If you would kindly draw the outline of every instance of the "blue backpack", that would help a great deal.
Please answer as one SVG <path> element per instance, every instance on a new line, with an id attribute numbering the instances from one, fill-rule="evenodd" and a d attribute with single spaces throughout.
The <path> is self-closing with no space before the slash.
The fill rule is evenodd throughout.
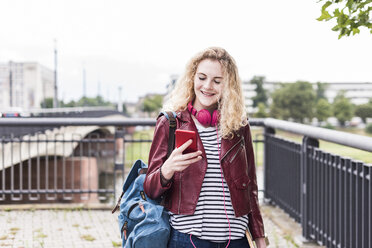
<path id="1" fill-rule="evenodd" d="M 122 247 L 129 248 L 163 247 L 167 247 L 168 240 L 170 234 L 169 217 L 163 206 L 160 205 L 155 201 L 147 197 L 142 186 L 145 179 L 144 169 L 147 169 L 147 165 L 141 160 L 137 160 L 134 164 L 124 184 L 123 189 L 122 197 L 120 201 L 120 213 L 118 218 L 122 241 Z"/>
<path id="2" fill-rule="evenodd" d="M 116 206 L 111 213 L 113 213 L 120 207 L 120 212 L 118 218 L 119 225 L 122 241 L 122 247 L 129 248 L 145 248 L 147 247 L 166 248 L 170 234 L 169 216 L 165 209 L 158 202 L 147 197 L 144 191 L 143 185 L 148 167 L 142 160 L 137 160 L 132 167 L 123 186 L 123 191 Z M 170 125 L 170 130 L 168 144 L 168 158 L 174 147 L 174 133 L 176 125 L 175 112 L 167 113 L 161 112 L 168 118 Z"/>

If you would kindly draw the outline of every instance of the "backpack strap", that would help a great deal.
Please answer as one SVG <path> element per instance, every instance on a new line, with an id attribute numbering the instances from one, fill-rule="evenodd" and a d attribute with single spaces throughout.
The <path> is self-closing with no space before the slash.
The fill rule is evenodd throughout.
<path id="1" fill-rule="evenodd" d="M 112 210 L 112 215 L 114 213 L 119 209 L 121 200 L 124 194 L 124 192 L 122 192 L 120 197 L 119 198 L 117 203 L 113 209 Z"/>
<path id="2" fill-rule="evenodd" d="M 175 137 L 176 123 L 177 125 L 176 118 L 176 113 L 173 111 L 164 111 L 159 114 L 158 118 L 163 115 L 166 117 L 169 122 L 169 132 L 168 145 L 167 158 L 169 157 L 173 150 L 174 149 Z M 122 192 L 121 196 L 120 196 L 116 205 L 112 211 L 113 214 L 118 208 L 119 210 L 121 200 L 124 194 L 124 192 Z M 146 174 L 148 169 L 149 168 L 141 168 L 138 172 L 138 176 L 142 174 Z"/>
<path id="3" fill-rule="evenodd" d="M 169 123 L 169 132 L 168 145 L 167 158 L 169 157 L 173 150 L 174 149 L 175 139 L 176 121 L 176 113 L 173 111 L 164 111 L 160 113 L 159 116 L 163 115 L 168 119 Z"/>

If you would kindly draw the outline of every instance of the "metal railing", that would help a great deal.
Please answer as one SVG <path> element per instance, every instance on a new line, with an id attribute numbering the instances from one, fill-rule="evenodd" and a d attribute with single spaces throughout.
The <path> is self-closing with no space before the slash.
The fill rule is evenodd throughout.
<path id="1" fill-rule="evenodd" d="M 0 202 L 4 203 L 47 202 L 71 202 L 88 201 L 101 202 L 115 199 L 115 192 L 119 192 L 125 172 L 125 166 L 129 167 L 135 160 L 141 158 L 147 161 L 149 148 L 152 139 L 149 133 L 142 134 L 138 137 L 133 137 L 131 128 L 155 126 L 156 122 L 154 119 L 130 119 L 54 118 L 10 118 L 8 119 L 0 119 L 0 129 L 11 128 L 19 134 L 22 130 L 39 129 L 43 131 L 15 137 L 10 131 L 6 136 L 0 136 Z M 251 121 L 251 125 L 263 125 L 263 120 L 258 119 Z M 43 130 L 46 126 L 49 130 Z"/>
<path id="2" fill-rule="evenodd" d="M 39 109 L 31 110 L 26 116 L 36 117 L 30 119 L 45 118 L 61 118 L 65 119 L 76 118 L 96 118 L 94 119 L 111 115 L 119 115 L 124 116 L 123 112 L 119 112 L 111 107 L 75 107 L 71 108 L 44 109 Z M 25 119 L 18 117 L 12 118 L 7 118 L 7 123 L 13 123 L 10 125 L 6 125 L 1 127 L 0 132 L 0 137 L 7 137 L 9 138 L 20 137 L 31 134 L 42 133 L 48 130 L 59 127 L 55 123 L 49 126 L 47 125 L 27 125 L 19 128 L 18 124 L 14 124 Z"/>
<path id="3" fill-rule="evenodd" d="M 15 137 L 9 135 L 0 137 L 0 202 L 4 203 L 53 202 L 86 202 L 90 203 L 107 202 L 112 202 L 115 197 L 116 188 L 121 186 L 125 171 L 125 164 L 131 163 L 137 155 L 144 157 L 139 147 L 140 152 L 132 150 L 130 146 L 140 146 L 145 143 L 152 143 L 149 135 L 138 138 L 133 138 L 131 129 L 138 127 L 154 126 L 156 122 L 152 119 L 88 119 L 66 118 L 62 119 L 40 118 L 24 118 L 12 119 L 0 119 L 0 129 L 10 126 L 14 129 L 51 127 L 51 129 L 43 132 Z M 121 180 L 118 184 L 117 179 Z"/>
<path id="4" fill-rule="evenodd" d="M 367 248 L 372 247 L 372 178 L 372 165 L 359 161 L 326 152 L 319 149 L 319 139 L 372 152 L 372 138 L 368 137 L 278 120 L 268 118 L 265 122 L 265 198 L 280 207 L 302 225 L 304 237 L 327 247 L 348 248 Z M 303 135 L 302 143 L 297 143 L 275 136 L 275 129 L 283 130 L 298 134 Z"/>
<path id="5" fill-rule="evenodd" d="M 250 120 L 251 126 L 264 126 L 264 195 L 267 200 L 283 209 L 302 225 L 304 237 L 329 247 L 345 248 L 350 247 L 372 247 L 372 212 L 372 185 L 371 181 L 372 165 L 323 151 L 319 147 L 319 139 L 371 152 L 372 148 L 372 138 L 267 118 Z M 15 138 L 0 138 L 0 202 L 29 200 L 62 201 L 72 201 L 77 194 L 81 200 L 93 200 L 106 201 L 115 194 L 115 187 L 121 187 L 121 182 L 117 183 L 117 178 L 123 178 L 125 171 L 125 164 L 129 165 L 142 154 L 133 150 L 135 145 L 147 144 L 146 153 L 151 140 L 150 136 L 133 137 L 129 128 L 155 126 L 155 119 L 74 119 L 29 118 L 27 119 L 10 119 L 0 120 L 0 128 L 11 126 L 19 128 L 37 126 L 59 126 L 51 131 Z M 303 135 L 302 144 L 283 139 L 274 134 L 276 129 Z"/>

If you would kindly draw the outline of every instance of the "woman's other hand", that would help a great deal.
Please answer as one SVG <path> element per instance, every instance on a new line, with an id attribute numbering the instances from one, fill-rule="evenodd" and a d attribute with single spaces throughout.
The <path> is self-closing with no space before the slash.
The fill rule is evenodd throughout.
<path id="1" fill-rule="evenodd" d="M 255 239 L 255 241 L 257 248 L 265 248 L 267 247 L 265 242 L 265 238 L 259 238 Z"/>
<path id="2" fill-rule="evenodd" d="M 161 168 L 161 172 L 163 176 L 166 180 L 170 180 L 173 176 L 175 172 L 180 172 L 184 170 L 189 166 L 194 163 L 202 159 L 202 152 L 198 151 L 190 153 L 183 154 L 183 153 L 187 147 L 191 145 L 192 141 L 191 139 L 190 139 L 181 146 L 173 150 L 173 151 L 169 157 L 162 166 Z"/>

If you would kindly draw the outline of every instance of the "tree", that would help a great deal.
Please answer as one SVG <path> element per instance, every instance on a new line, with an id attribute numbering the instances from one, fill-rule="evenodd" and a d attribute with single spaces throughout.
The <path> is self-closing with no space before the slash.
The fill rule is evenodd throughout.
<path id="1" fill-rule="evenodd" d="M 41 102 L 40 105 L 41 108 L 53 108 L 53 100 L 54 102 L 53 98 L 45 98 L 44 101 Z M 63 101 L 59 101 L 59 105 L 57 106 L 63 107 L 64 105 Z"/>
<path id="2" fill-rule="evenodd" d="M 275 91 L 272 96 L 273 101 L 271 107 L 270 112 L 273 117 L 277 118 L 286 119 L 293 118 L 295 121 L 303 123 L 306 118 L 311 119 L 313 116 L 313 110 L 315 103 L 315 93 L 310 83 L 301 81 L 297 81 L 299 82 L 293 83 L 283 84 L 280 88 Z"/>
<path id="3" fill-rule="evenodd" d="M 158 112 L 161 109 L 163 100 L 163 96 L 161 95 L 155 95 L 146 97 L 145 98 L 143 102 L 142 109 L 144 112 L 148 112 L 150 114 L 154 112 Z"/>
<path id="4" fill-rule="evenodd" d="M 264 103 L 260 102 L 258 105 L 258 111 L 253 115 L 257 118 L 264 118 L 268 117 L 268 114 L 266 112 L 266 107 Z"/>
<path id="5" fill-rule="evenodd" d="M 45 98 L 44 101 L 41 102 L 40 105 L 41 108 L 53 108 L 53 98 Z"/>
<path id="6" fill-rule="evenodd" d="M 328 0 L 325 2 L 325 0 L 319 0 L 324 2 L 321 11 L 321 16 L 316 20 L 321 21 L 328 21 L 335 18 L 337 20 L 337 24 L 331 29 L 334 31 L 339 32 L 339 39 L 344 36 L 350 36 L 351 32 L 354 35 L 360 32 L 360 27 L 365 27 L 370 30 L 370 33 L 372 33 L 372 20 L 369 16 L 370 11 L 372 11 L 372 0 Z M 333 8 L 333 12 L 331 14 L 328 8 Z"/>
<path id="7" fill-rule="evenodd" d="M 352 118 L 353 114 L 353 107 L 349 99 L 345 97 L 345 93 L 344 91 L 340 91 L 335 98 L 333 104 L 333 111 L 335 116 L 339 122 L 341 126 L 345 126 L 345 122 L 350 120 Z"/>
<path id="8" fill-rule="evenodd" d="M 253 107 L 256 107 L 260 104 L 258 103 L 263 103 L 266 107 L 268 98 L 267 93 L 263 86 L 265 77 L 261 77 L 255 76 L 251 79 L 250 83 L 256 86 L 255 90 L 256 92 L 256 96 L 252 98 L 253 102 Z"/>
<path id="9" fill-rule="evenodd" d="M 368 102 L 370 103 L 359 105 L 357 105 L 355 111 L 355 115 L 359 117 L 363 120 L 364 123 L 366 123 L 366 118 L 370 117 L 371 119 L 372 117 L 372 102 Z"/>
<path id="10" fill-rule="evenodd" d="M 367 133 L 372 134 L 372 124 L 368 124 L 365 129 Z"/>
<path id="11" fill-rule="evenodd" d="M 104 99 L 100 96 L 96 96 L 95 98 L 91 97 L 82 97 L 76 104 L 77 107 L 90 106 L 112 106 L 113 104 L 109 102 L 104 101 Z"/>
<path id="12" fill-rule="evenodd" d="M 65 103 L 61 101 L 60 104 L 61 107 L 75 107 L 94 106 L 114 106 L 114 104 L 108 101 L 105 101 L 101 96 L 97 96 L 95 97 L 83 97 L 81 98 L 76 102 L 73 100 L 67 103 Z"/>
<path id="13" fill-rule="evenodd" d="M 315 112 L 315 116 L 318 120 L 320 122 L 324 121 L 329 117 L 332 115 L 332 107 L 330 103 L 325 99 L 321 98 L 323 99 L 318 100 L 317 104 L 316 102 Z"/>
<path id="14" fill-rule="evenodd" d="M 59 106 L 64 107 L 75 107 L 76 106 L 76 102 L 73 100 L 69 101 L 71 102 L 66 103 L 62 102 L 63 103 Z"/>
<path id="15" fill-rule="evenodd" d="M 325 95 L 325 93 L 327 89 L 327 84 L 323 83 L 317 82 L 316 95 L 316 99 L 317 103 L 320 99 L 327 99 Z"/>
<path id="16" fill-rule="evenodd" d="M 129 115 L 128 111 L 127 106 L 124 102 L 122 105 L 122 110 L 123 114 L 128 115 Z"/>

